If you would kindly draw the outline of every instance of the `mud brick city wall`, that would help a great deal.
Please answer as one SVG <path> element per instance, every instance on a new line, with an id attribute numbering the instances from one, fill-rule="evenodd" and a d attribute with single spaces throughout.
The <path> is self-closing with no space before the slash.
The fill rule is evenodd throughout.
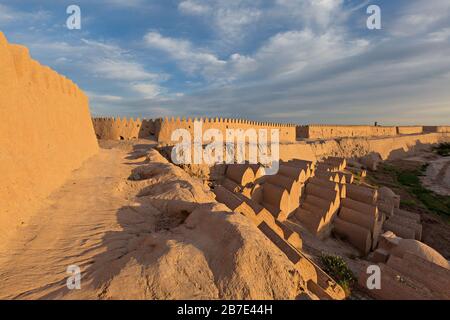
<path id="1" fill-rule="evenodd" d="M 243 130 L 252 129 L 256 130 L 263 129 L 267 129 L 268 138 L 270 141 L 270 129 L 279 129 L 279 140 L 283 143 L 292 143 L 296 141 L 296 129 L 294 124 L 287 124 L 264 122 L 252 121 L 240 119 L 207 118 L 202 119 L 198 119 L 202 124 L 202 128 L 203 132 L 209 129 L 216 129 L 221 131 L 224 138 L 227 129 Z M 171 118 L 172 119 L 165 118 L 161 124 L 161 128 L 158 135 L 158 141 L 164 143 L 172 143 L 171 138 L 172 132 L 176 129 L 187 129 L 193 138 L 194 130 L 194 123 L 195 119 L 187 118 L 189 119 Z"/>
<path id="2" fill-rule="evenodd" d="M 194 122 L 196 119 L 165 118 L 163 119 L 147 120 L 119 118 L 94 118 L 93 123 L 98 139 L 125 140 L 148 137 L 153 134 L 159 142 L 169 144 L 175 143 L 171 139 L 173 132 L 177 129 L 184 129 L 190 132 L 191 136 L 194 137 Z M 268 138 L 270 141 L 270 129 L 279 129 L 279 134 L 280 142 L 285 143 L 294 143 L 296 140 L 296 129 L 294 124 L 287 124 L 252 121 L 239 119 L 207 118 L 197 119 L 201 124 L 203 133 L 209 129 L 217 129 L 222 133 L 224 138 L 227 129 L 243 129 L 241 130 L 253 129 L 257 130 L 262 129 L 267 129 Z"/>
<path id="3" fill-rule="evenodd" d="M 450 126 L 424 126 L 423 129 L 425 133 L 431 133 L 429 132 L 438 133 L 450 133 Z"/>
<path id="4" fill-rule="evenodd" d="M 297 126 L 297 135 L 299 138 L 320 139 L 328 139 L 344 137 L 370 137 L 391 136 L 395 136 L 397 133 L 397 128 L 394 126 L 385 127 L 379 126 L 366 126 L 362 125 L 360 126 L 356 125 L 352 126 L 336 125 L 309 125 L 305 126 Z"/>
<path id="5" fill-rule="evenodd" d="M 397 134 L 419 134 L 423 133 L 423 126 L 397 126 Z"/>
<path id="6" fill-rule="evenodd" d="M 123 118 L 117 117 L 119 118 L 92 118 L 94 128 L 98 139 L 115 140 L 128 140 L 140 138 L 145 138 L 151 135 L 156 135 L 160 128 L 161 124 L 161 120 L 159 119 L 154 120 L 150 119 L 143 119 Z"/>
<path id="7" fill-rule="evenodd" d="M 26 47 L 8 43 L 4 35 L 0 31 L 0 115 L 3 120 L 0 129 L 0 195 L 0 235 L 12 228 L 14 224 L 23 222 L 29 211 L 39 199 L 46 196 L 53 190 L 64 182 L 72 170 L 81 166 L 82 162 L 97 152 L 98 147 L 90 116 L 87 96 L 70 80 L 32 59 Z"/>

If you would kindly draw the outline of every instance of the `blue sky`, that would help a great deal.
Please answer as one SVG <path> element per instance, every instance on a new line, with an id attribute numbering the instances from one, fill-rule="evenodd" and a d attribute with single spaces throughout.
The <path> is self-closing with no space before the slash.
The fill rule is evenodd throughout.
<path id="1" fill-rule="evenodd" d="M 159 117 L 164 116 L 212 116 L 283 122 L 348 124 L 355 123 L 407 124 L 450 124 L 450 0 L 347 1 L 343 0 L 128 0 L 16 1 L 0 0 L 0 30 L 4 32 L 9 41 L 26 45 L 34 58 L 72 79 L 89 95 L 92 114 L 99 116 Z M 368 30 L 366 26 L 366 9 L 371 3 L 380 6 L 382 15 L 382 30 Z M 71 3 L 81 7 L 82 30 L 69 30 L 66 26 L 66 9 Z"/>

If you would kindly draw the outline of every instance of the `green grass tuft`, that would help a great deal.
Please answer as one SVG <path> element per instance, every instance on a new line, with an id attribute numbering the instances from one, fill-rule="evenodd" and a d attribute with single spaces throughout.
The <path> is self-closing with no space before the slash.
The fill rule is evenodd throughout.
<path id="1" fill-rule="evenodd" d="M 436 148 L 435 146 L 434 151 L 438 154 L 442 156 L 450 156 L 450 143 L 440 143 Z"/>
<path id="2" fill-rule="evenodd" d="M 339 256 L 321 254 L 320 260 L 325 272 L 329 274 L 344 290 L 347 296 L 351 295 L 351 290 L 356 282 L 356 277 L 348 266 L 343 258 Z"/>
<path id="3" fill-rule="evenodd" d="M 440 215 L 447 219 L 450 218 L 450 196 L 441 196 L 423 187 L 419 176 L 423 176 L 427 168 L 427 164 L 415 170 L 407 169 L 403 169 L 388 165 L 382 167 L 384 171 L 395 175 L 398 183 L 402 186 L 419 201 L 430 211 Z"/>

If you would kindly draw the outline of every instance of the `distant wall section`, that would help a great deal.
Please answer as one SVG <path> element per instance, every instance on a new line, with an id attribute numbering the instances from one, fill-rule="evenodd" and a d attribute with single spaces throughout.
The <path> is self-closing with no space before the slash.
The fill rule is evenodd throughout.
<path id="1" fill-rule="evenodd" d="M 376 126 L 354 125 L 309 125 L 305 126 L 297 126 L 297 138 L 318 139 L 328 139 L 348 137 L 372 137 L 393 136 L 397 135 L 397 128 L 394 126 Z"/>
<path id="2" fill-rule="evenodd" d="M 424 126 L 423 128 L 424 132 L 429 133 L 450 133 L 450 126 Z"/>
<path id="3" fill-rule="evenodd" d="M 287 143 L 294 143 L 296 140 L 296 126 L 292 124 L 286 124 L 266 122 L 261 122 L 238 119 L 208 118 L 192 119 L 168 118 L 151 120 L 147 120 L 119 118 L 92 118 L 97 138 L 101 139 L 122 140 L 127 140 L 139 138 L 145 138 L 154 135 L 158 142 L 168 144 L 176 143 L 171 140 L 172 134 L 176 129 L 186 129 L 194 138 L 194 122 L 196 121 L 201 124 L 202 134 L 209 129 L 218 129 L 226 138 L 226 129 L 243 129 L 241 130 L 254 129 L 257 133 L 259 129 L 266 129 L 270 139 L 270 129 L 279 129 L 279 134 L 280 142 Z"/>
<path id="4" fill-rule="evenodd" d="M 236 130 L 241 129 L 245 131 L 249 129 L 254 129 L 257 133 L 259 129 L 267 129 L 268 138 L 270 141 L 270 130 L 279 130 L 279 140 L 283 143 L 294 143 L 296 140 L 296 128 L 294 124 L 287 124 L 266 122 L 262 122 L 239 119 L 207 118 L 201 118 L 196 120 L 201 122 L 202 130 L 203 134 L 207 129 L 219 129 L 222 133 L 223 137 L 226 137 L 226 129 L 232 129 Z M 158 141 L 164 143 L 172 143 L 171 138 L 172 132 L 176 129 L 185 129 L 190 132 L 191 136 L 194 137 L 194 120 L 190 118 L 186 119 L 175 118 L 170 119 L 166 118 L 161 122 L 161 127 L 158 136 Z"/>
<path id="5" fill-rule="evenodd" d="M 156 135 L 160 128 L 161 124 L 161 119 L 151 120 L 153 119 L 143 119 L 123 118 L 117 117 L 119 118 L 93 118 L 92 120 L 95 132 L 98 139 L 115 140 L 130 140 L 140 138 L 147 138 L 152 135 Z"/>
<path id="6" fill-rule="evenodd" d="M 424 131 L 424 127 L 422 126 L 397 126 L 397 134 L 401 135 L 410 134 L 422 134 Z"/>

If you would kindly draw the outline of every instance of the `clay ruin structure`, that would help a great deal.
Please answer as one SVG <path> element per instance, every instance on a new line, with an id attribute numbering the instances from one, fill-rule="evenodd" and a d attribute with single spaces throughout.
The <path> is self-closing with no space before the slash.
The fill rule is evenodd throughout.
<path id="1" fill-rule="evenodd" d="M 161 120 L 143 119 L 145 120 L 121 117 L 116 118 L 94 118 L 92 119 L 95 132 L 98 139 L 119 140 L 128 140 L 148 137 L 157 133 L 161 124 Z"/>
<path id="2" fill-rule="evenodd" d="M 381 235 L 378 247 L 370 257 L 371 263 L 377 263 L 381 270 L 381 288 L 372 292 L 378 299 L 407 299 L 409 300 L 440 299 L 450 300 L 450 294 L 448 289 L 450 285 L 450 264 L 446 259 L 432 248 L 417 240 L 398 237 L 395 233 L 389 231 Z M 360 273 L 359 282 L 365 286 L 368 277 L 368 273 Z"/>
<path id="3" fill-rule="evenodd" d="M 203 132 L 209 129 L 213 129 L 220 130 L 225 137 L 225 129 L 255 130 L 266 129 L 269 133 L 271 129 L 279 129 L 279 136 L 280 142 L 296 142 L 296 130 L 294 124 L 287 124 L 253 121 L 242 119 L 204 118 L 167 118 L 169 117 L 154 119 L 131 119 L 116 117 L 118 118 L 94 118 L 92 119 L 98 139 L 125 140 L 147 137 L 153 134 L 160 143 L 173 143 L 171 136 L 174 130 L 179 129 L 184 129 L 190 132 L 191 136 L 194 136 L 194 123 L 196 122 L 200 124 Z"/>
<path id="4" fill-rule="evenodd" d="M 303 126 L 297 126 L 297 137 L 308 139 L 331 139 L 349 137 L 390 137 L 399 135 L 420 134 L 426 132 L 442 132 L 440 133 L 450 132 L 450 127 L 448 126 L 391 126 L 372 126 L 354 125 L 350 126 L 346 125 L 307 125 Z"/>
<path id="5" fill-rule="evenodd" d="M 346 158 L 329 157 L 315 163 L 298 159 L 281 164 L 279 174 L 258 180 L 258 188 L 263 188 L 263 196 L 255 198 L 243 194 L 240 187 L 229 191 L 219 185 L 214 189 L 217 200 L 249 217 L 258 225 L 265 221 L 262 229 L 276 245 L 282 248 L 283 229 L 289 229 L 296 234 L 296 243 L 300 244 L 301 235 L 307 232 L 322 240 L 333 235 L 354 247 L 359 252 L 360 256 L 382 265 L 382 269 L 387 271 L 381 282 L 396 282 L 393 269 L 403 272 L 405 276 L 412 277 L 416 287 L 422 290 L 421 283 L 439 291 L 411 292 L 405 285 L 388 283 L 385 287 L 396 288 L 400 291 L 399 297 L 387 290 L 377 291 L 376 296 L 382 299 L 408 298 L 448 298 L 444 285 L 438 282 L 449 275 L 448 261 L 432 249 L 424 249 L 428 255 L 417 259 L 408 252 L 404 253 L 398 243 L 413 243 L 420 248 L 428 248 L 421 242 L 422 230 L 419 214 L 413 213 L 400 209 L 400 197 L 387 188 L 374 189 L 356 184 L 353 175 L 347 167 Z M 415 259 L 414 270 L 424 270 L 426 265 L 437 272 L 433 279 L 424 281 L 420 280 L 418 271 L 406 270 L 409 262 Z M 234 171 L 237 166 L 244 175 L 246 165 L 228 165 L 228 170 Z M 360 286 L 367 280 L 367 273 L 360 273 Z M 285 169 L 288 167 L 301 169 L 302 173 Z M 392 241 L 398 248 L 392 251 Z M 292 187 L 295 180 L 300 187 Z M 281 204 L 280 198 L 284 197 L 285 205 Z M 252 213 L 249 207 L 258 209 Z M 289 239 L 284 236 L 284 241 L 290 243 Z M 258 214 L 265 218 L 257 219 Z M 276 201 L 269 200 L 268 197 L 276 199 Z M 301 251 L 301 244 L 296 248 Z M 281 249 L 288 256 L 286 249 Z M 393 239 L 386 237 L 389 233 Z M 331 175 L 323 175 L 326 171 Z M 439 265 L 431 265 L 437 261 Z M 296 201 L 291 200 L 292 195 Z M 281 178 L 284 172 L 285 177 Z"/>
<path id="6" fill-rule="evenodd" d="M 402 205 L 401 196 L 389 188 L 370 185 L 363 180 L 384 161 L 398 159 L 450 139 L 450 126 L 376 126 L 298 125 L 235 119 L 211 118 L 166 118 L 144 119 L 91 117 L 88 98 L 79 87 L 70 80 L 31 58 L 25 47 L 8 43 L 4 35 L 0 32 L 0 110 L 3 120 L 0 126 L 0 246 L 8 259 L 0 260 L 0 298 L 150 299 L 275 299 L 344 300 L 349 294 L 342 285 L 319 261 L 316 246 L 336 249 L 367 265 L 377 265 L 382 271 L 382 290 L 366 292 L 370 297 L 380 299 L 450 299 L 450 266 L 445 257 L 425 243 L 426 222 L 421 213 L 407 211 Z M 217 129 L 226 136 L 227 129 L 279 130 L 280 145 L 277 172 L 270 172 L 268 164 L 250 163 L 249 153 L 240 163 L 176 164 L 169 155 L 178 141 L 172 141 L 173 130 L 185 129 L 193 136 L 198 125 L 202 134 L 209 129 Z M 65 286 L 67 265 L 81 264 L 86 290 L 68 290 Z M 363 269 L 358 276 L 361 287 L 366 287 L 368 275 Z M 26 266 L 18 266 L 10 261 L 25 252 L 20 261 Z M 33 237 L 41 229 L 44 237 Z"/>

